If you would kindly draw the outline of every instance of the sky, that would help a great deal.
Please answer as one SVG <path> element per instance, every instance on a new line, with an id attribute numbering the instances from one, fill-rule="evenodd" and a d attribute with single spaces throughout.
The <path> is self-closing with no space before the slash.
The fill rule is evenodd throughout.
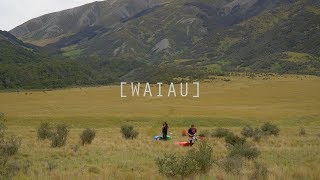
<path id="1" fill-rule="evenodd" d="M 99 0 L 0 0 L 0 30 L 4 30 L 8 31 L 21 24 L 29 20 L 40 16 L 46 14 L 63 10 L 83 5 L 92 2 Z"/>

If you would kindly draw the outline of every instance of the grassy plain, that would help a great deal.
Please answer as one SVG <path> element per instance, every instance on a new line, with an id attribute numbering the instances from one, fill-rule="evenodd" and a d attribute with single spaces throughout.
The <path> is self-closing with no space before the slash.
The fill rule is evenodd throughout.
<path id="1" fill-rule="evenodd" d="M 25 173 L 19 173 L 16 179 L 41 179 L 45 178 L 64 179 L 90 179 L 95 178 L 108 179 L 112 178 L 129 179 L 141 178 L 146 179 L 159 179 L 164 178 L 157 171 L 154 159 L 166 152 L 184 153 L 189 149 L 178 147 L 173 142 L 187 139 L 180 134 L 182 130 L 188 128 L 192 123 L 196 125 L 200 132 L 206 130 L 211 131 L 217 127 L 226 127 L 239 134 L 242 127 L 246 125 L 257 127 L 265 122 L 270 121 L 278 125 L 281 130 L 279 137 L 269 137 L 256 144 L 262 153 L 258 160 L 267 164 L 270 179 L 318 179 L 320 175 L 320 82 L 320 77 L 288 75 L 284 76 L 263 75 L 251 77 L 241 76 L 215 77 L 200 83 L 200 98 L 185 97 L 136 97 L 120 98 L 120 86 L 75 88 L 47 91 L 32 91 L 4 92 L 0 93 L 0 111 L 5 113 L 7 119 L 6 123 L 10 133 L 23 138 L 22 146 L 16 158 L 21 160 L 27 164 L 31 165 Z M 39 141 L 36 136 L 36 127 L 42 122 L 50 122 L 54 123 L 65 122 L 71 127 L 70 136 L 65 147 L 58 149 L 50 148 L 49 141 Z M 216 165 L 210 173 L 200 179 L 247 179 L 250 170 L 247 166 L 241 174 L 236 176 L 227 174 Z M 85 128 L 96 128 L 97 136 L 92 145 L 82 146 L 75 152 L 73 150 L 79 142 L 79 134 Z M 135 125 L 140 133 L 136 140 L 124 140 L 121 136 L 119 126 L 127 123 Z M 173 140 L 166 142 L 159 142 L 153 141 L 152 136 L 160 134 L 162 121 L 168 121 Z M 220 159 L 227 153 L 223 139 L 208 138 L 209 143 L 214 147 L 214 158 Z M 305 136 L 299 136 L 299 127 L 304 127 L 307 133 Z M 130 85 L 125 87 L 125 93 L 129 95 Z M 189 88 L 190 93 L 196 90 L 191 84 Z M 168 86 L 161 88 L 165 96 Z M 153 86 L 153 94 L 157 94 L 157 89 Z M 179 85 L 175 89 L 179 94 Z"/>

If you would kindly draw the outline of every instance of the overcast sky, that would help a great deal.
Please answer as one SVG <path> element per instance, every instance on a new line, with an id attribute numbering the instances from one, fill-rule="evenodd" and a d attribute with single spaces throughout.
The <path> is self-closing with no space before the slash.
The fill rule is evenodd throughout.
<path id="1" fill-rule="evenodd" d="M 0 0 L 0 30 L 4 30 L 8 31 L 21 24 L 31 19 L 45 14 L 62 10 L 74 7 L 93 2 L 99 0 Z"/>

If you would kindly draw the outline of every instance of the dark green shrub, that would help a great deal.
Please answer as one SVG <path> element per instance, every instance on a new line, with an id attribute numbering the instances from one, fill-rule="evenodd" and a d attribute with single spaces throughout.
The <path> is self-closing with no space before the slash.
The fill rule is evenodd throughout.
<path id="1" fill-rule="evenodd" d="M 46 139 L 50 139 L 50 138 L 52 135 L 53 134 L 51 125 L 49 123 L 45 122 L 46 123 L 41 123 L 40 126 L 37 131 L 38 138 L 43 140 Z"/>
<path id="2" fill-rule="evenodd" d="M 211 137 L 216 137 L 220 138 L 225 137 L 229 134 L 231 133 L 228 129 L 222 128 L 217 128 L 211 135 L 213 136 Z"/>
<path id="3" fill-rule="evenodd" d="M 243 128 L 241 132 L 241 134 L 245 137 L 253 137 L 254 136 L 254 132 L 253 128 L 249 127 L 251 126 L 247 126 Z"/>
<path id="4" fill-rule="evenodd" d="M 204 141 L 199 144 L 196 149 L 189 150 L 186 155 L 166 154 L 162 157 L 156 158 L 156 163 L 157 167 L 158 165 L 159 173 L 168 177 L 176 177 L 178 176 L 183 178 L 186 177 L 190 177 L 191 175 L 200 174 L 204 174 L 208 172 L 209 172 L 212 167 L 214 160 L 213 162 L 212 149 L 208 144 Z"/>
<path id="5" fill-rule="evenodd" d="M 121 128 L 121 132 L 126 139 L 133 139 L 137 137 L 139 133 L 135 130 L 134 131 L 134 127 L 130 125 L 123 125 Z"/>
<path id="6" fill-rule="evenodd" d="M 244 144 L 246 141 L 246 139 L 238 136 L 231 133 L 229 133 L 225 138 L 226 143 L 231 145 L 233 146 L 239 144 Z"/>
<path id="7" fill-rule="evenodd" d="M 66 143 L 66 142 L 68 135 L 69 131 L 67 125 L 63 124 L 58 124 L 56 127 L 55 131 L 52 134 L 51 138 L 50 138 L 52 142 L 51 145 L 51 147 L 61 147 L 65 145 Z"/>
<path id="8" fill-rule="evenodd" d="M 226 173 L 235 174 L 239 174 L 241 171 L 243 167 L 244 161 L 242 157 L 238 156 L 233 156 L 231 157 L 227 157 L 222 160 L 219 164 L 220 167 L 222 167 Z"/>
<path id="9" fill-rule="evenodd" d="M 256 147 L 249 144 L 247 143 L 243 143 L 245 144 L 236 144 L 233 146 L 229 147 L 229 152 L 228 156 L 231 157 L 243 157 L 251 160 L 257 158 L 260 154 L 260 152 Z"/>
<path id="10" fill-rule="evenodd" d="M 266 123 L 261 126 L 261 129 L 265 135 L 271 135 L 278 136 L 280 131 L 280 130 L 276 125 L 272 124 L 269 122 Z"/>
<path id="11" fill-rule="evenodd" d="M 93 130 L 88 128 L 84 130 L 80 136 L 82 145 L 89 144 L 91 144 L 93 140 L 94 139 L 96 134 L 95 130 Z"/>

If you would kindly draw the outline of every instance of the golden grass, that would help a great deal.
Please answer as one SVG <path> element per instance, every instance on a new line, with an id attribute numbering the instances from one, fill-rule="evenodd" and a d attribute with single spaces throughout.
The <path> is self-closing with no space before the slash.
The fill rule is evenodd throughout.
<path id="1" fill-rule="evenodd" d="M 166 142 L 158 141 L 153 141 L 151 136 L 148 132 L 151 128 L 139 128 L 140 134 L 136 140 L 126 140 L 121 137 L 120 128 L 102 128 L 97 130 L 97 137 L 91 145 L 81 146 L 77 152 L 72 151 L 72 146 L 79 143 L 79 135 L 82 129 L 71 129 L 71 135 L 66 146 L 62 148 L 54 149 L 50 148 L 50 141 L 37 141 L 35 129 L 31 128 L 13 128 L 9 131 L 23 135 L 23 143 L 20 151 L 16 158 L 25 161 L 30 161 L 32 165 L 27 174 L 21 173 L 17 176 L 17 179 L 41 179 L 45 178 L 64 179 L 90 179 L 94 178 L 113 179 L 159 179 L 164 178 L 158 174 L 154 159 L 168 152 L 174 152 L 180 154 L 184 153 L 190 148 L 185 148 L 174 145 L 174 141 L 185 141 L 186 138 L 180 136 L 181 128 L 174 128 L 170 130 L 173 133 L 174 139 Z M 256 144 L 262 152 L 261 156 L 258 161 L 263 162 L 267 165 L 270 179 L 289 179 L 302 177 L 306 179 L 317 179 L 320 173 L 317 169 L 320 162 L 319 148 L 319 138 L 317 134 L 320 128 L 306 128 L 308 134 L 302 137 L 298 135 L 298 128 L 283 128 L 279 137 L 269 137 Z M 203 178 L 208 179 L 215 179 L 219 177 L 223 177 L 223 179 L 235 179 L 239 178 L 246 179 L 252 171 L 246 167 L 241 175 L 231 175 L 224 173 L 221 168 L 214 166 L 213 170 Z M 209 138 L 208 141 L 214 148 L 214 155 L 215 159 L 220 159 L 227 153 L 223 139 Z M 58 166 L 52 170 L 48 170 L 48 163 L 52 162 Z M 89 172 L 91 168 L 98 169 L 98 172 Z M 160 128 L 152 130 L 155 136 Z M 231 128 L 235 132 L 239 132 L 240 128 Z"/>
<path id="2" fill-rule="evenodd" d="M 263 121 L 316 116 L 320 116 L 320 78 L 311 76 L 304 77 L 300 76 L 275 77 L 271 76 L 267 78 L 257 77 L 254 79 L 239 77 L 219 77 L 211 82 L 201 83 L 200 92 L 200 98 L 166 97 L 136 97 L 120 98 L 120 86 L 113 86 L 65 89 L 52 91 L 32 91 L 8 92 L 0 93 L 1 104 L 0 105 L 0 111 L 5 113 L 9 119 L 36 117 L 51 118 L 82 117 L 106 118 L 109 117 L 139 117 L 152 118 L 173 116 L 174 117 L 206 117 L 246 119 L 257 119 Z M 163 87 L 163 93 L 165 96 L 167 87 Z M 129 95 L 129 84 L 125 92 Z M 152 94 L 157 94 L 155 89 Z M 229 78 L 232 81 L 224 81 Z M 195 89 L 190 89 L 190 91 L 195 91 Z M 178 87 L 176 87 L 177 92 L 178 94 Z"/>
<path id="3" fill-rule="evenodd" d="M 227 127 L 238 134 L 245 123 L 257 127 L 267 121 L 272 121 L 281 128 L 280 136 L 267 138 L 256 144 L 262 153 L 258 160 L 265 163 L 270 171 L 268 179 L 317 179 L 320 175 L 319 167 L 320 161 L 320 135 L 320 78 L 311 76 L 274 76 L 270 75 L 247 78 L 242 76 L 216 77 L 200 84 L 201 94 L 199 99 L 176 97 L 120 98 L 120 86 L 77 88 L 64 89 L 51 91 L 34 91 L 4 92 L 0 93 L 0 111 L 6 114 L 9 132 L 23 138 L 22 146 L 18 154 L 15 158 L 23 162 L 30 161 L 31 166 L 26 173 L 20 172 L 15 179 L 138 179 L 159 179 L 163 178 L 157 171 L 154 159 L 166 152 L 185 153 L 189 148 L 176 147 L 173 142 L 187 139 L 180 136 L 182 129 L 186 129 L 191 123 L 195 123 L 200 131 L 211 130 L 219 126 Z M 71 133 L 66 146 L 59 149 L 50 148 L 50 141 L 37 141 L 36 128 L 42 121 L 49 121 L 54 123 L 65 122 L 71 127 Z M 242 174 L 235 176 L 227 174 L 219 167 L 215 166 L 207 176 L 196 178 L 203 179 L 247 179 L 251 171 L 247 166 Z M 97 130 L 97 136 L 92 145 L 83 146 L 75 153 L 71 147 L 80 143 L 79 135 L 83 129 L 91 126 Z M 121 137 L 119 126 L 125 123 L 135 124 L 140 133 L 137 140 L 126 140 Z M 167 142 L 153 141 L 153 136 L 160 134 L 162 121 L 169 121 L 173 140 Z M 209 138 L 209 143 L 214 147 L 214 158 L 219 159 L 227 153 L 223 139 Z M 306 128 L 307 136 L 298 136 L 300 125 Z M 52 171 L 48 170 L 48 163 L 58 164 Z"/>

